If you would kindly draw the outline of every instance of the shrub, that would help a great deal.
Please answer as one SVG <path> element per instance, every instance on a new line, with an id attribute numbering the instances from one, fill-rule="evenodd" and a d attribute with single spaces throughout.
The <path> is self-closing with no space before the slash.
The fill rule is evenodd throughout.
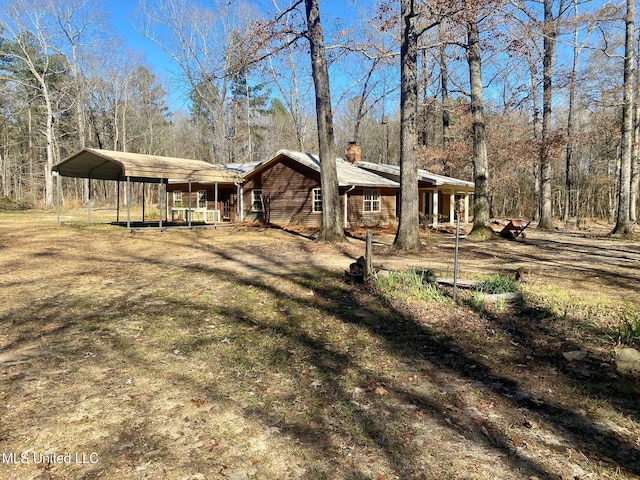
<path id="1" fill-rule="evenodd" d="M 13 200 L 6 196 L 1 198 L 0 199 L 0 210 L 26 210 L 31 208 L 30 204 L 26 202 L 17 200 Z"/>

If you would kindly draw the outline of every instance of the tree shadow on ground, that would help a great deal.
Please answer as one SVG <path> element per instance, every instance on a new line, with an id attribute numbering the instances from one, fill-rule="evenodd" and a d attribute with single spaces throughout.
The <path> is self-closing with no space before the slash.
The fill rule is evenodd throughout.
<path id="1" fill-rule="evenodd" d="M 563 346 L 572 346 L 573 340 L 547 325 L 562 321 L 548 312 L 519 312 L 527 318 L 525 326 L 479 309 L 474 314 L 518 346 L 514 360 L 529 364 L 522 376 L 502 371 L 497 359 L 483 359 L 462 331 L 438 328 L 438 319 L 427 311 L 415 311 L 386 303 L 368 292 L 342 283 L 336 273 L 307 263 L 302 257 L 288 276 L 276 272 L 293 269 L 291 264 L 255 250 L 254 246 L 236 247 L 231 251 L 210 246 L 205 251 L 213 258 L 194 265 L 141 256 L 133 259 L 140 268 L 153 267 L 177 271 L 187 279 L 198 276 L 222 282 L 244 294 L 255 291 L 277 307 L 266 316 L 256 307 L 257 300 L 243 299 L 233 303 L 223 296 L 218 301 L 204 304 L 178 290 L 163 297 L 163 305 L 153 305 L 153 297 L 145 294 L 135 298 L 131 307 L 147 326 L 168 310 L 194 323 L 183 327 L 190 333 L 178 346 L 189 354 L 188 360 L 213 361 L 200 352 L 208 352 L 236 377 L 231 384 L 203 383 L 188 371 L 173 379 L 178 387 L 230 410 L 240 411 L 245 417 L 294 439 L 310 456 L 306 478 L 371 478 L 373 474 L 357 462 L 365 457 L 379 458 L 401 478 L 470 478 L 424 457 L 424 446 L 415 441 L 427 425 L 443 445 L 451 445 L 456 439 L 479 448 L 511 475 L 562 478 L 555 468 L 527 453 L 498 423 L 473 413 L 475 408 L 462 393 L 463 384 L 487 391 L 505 407 L 528 414 L 569 441 L 572 448 L 596 459 L 605 459 L 628 474 L 640 475 L 640 451 L 609 427 L 593 421 L 588 415 L 556 398 L 533 391 L 524 380 L 538 368 L 558 368 L 558 381 L 573 384 L 581 394 L 600 395 L 617 381 L 602 375 L 588 378 L 589 385 L 570 368 L 559 365 L 559 349 L 534 343 L 532 328 L 549 338 L 562 337 Z M 165 373 L 155 359 L 137 348 L 131 334 L 120 333 L 110 340 L 109 349 L 160 381 Z M 85 316 L 60 318 L 60 327 L 43 333 L 43 337 L 55 338 L 62 353 L 69 327 L 90 323 L 98 307 L 94 305 Z M 223 318 L 227 329 L 222 333 L 198 330 L 197 318 L 207 315 Z M 639 417 L 623 393 L 638 391 L 632 383 L 620 384 L 620 394 L 614 404 L 627 416 Z M 297 386 L 281 395 L 257 390 L 256 381 L 264 378 L 275 385 L 277 379 Z M 104 454 L 121 455 L 118 431 L 98 446 Z M 150 426 L 144 422 L 138 426 L 137 443 L 158 444 Z M 454 306 L 436 311 L 450 319 L 470 315 L 467 308 Z M 88 303 L 94 293 L 88 291 L 85 298 L 69 296 L 66 305 Z M 48 312 L 49 298 L 33 302 L 34 311 Z M 254 392 L 254 399 L 242 398 L 236 389 Z M 260 257 L 264 262 L 247 267 L 247 258 Z M 142 417 L 150 415 L 142 402 L 136 407 Z M 67 360 L 84 354 L 80 350 L 67 352 Z M 129 264 L 132 260 L 115 259 L 112 264 Z M 18 338 L 18 343 L 26 342 L 26 330 Z M 54 311 L 44 316 L 53 322 Z M 295 288 L 286 289 L 284 283 L 291 282 Z"/>
<path id="2" fill-rule="evenodd" d="M 340 285 L 331 272 L 315 272 L 309 278 L 302 272 L 288 279 L 315 293 L 313 298 L 294 297 L 287 299 L 302 306 L 315 308 L 338 319 L 342 323 L 363 328 L 382 341 L 382 348 L 404 363 L 411 364 L 415 371 L 431 371 L 436 369 L 462 381 L 468 381 L 491 391 L 507 404 L 536 415 L 549 427 L 568 439 L 573 447 L 596 458 L 607 458 L 629 473 L 640 474 L 640 452 L 614 431 L 589 419 L 586 414 L 571 409 L 549 396 L 544 397 L 528 390 L 519 377 L 501 374 L 477 356 L 467 352 L 465 342 L 451 333 L 445 334 L 424 324 L 421 319 L 378 302 L 363 303 L 351 288 Z M 380 417 L 379 411 L 353 407 L 353 392 L 345 389 L 341 380 L 346 370 L 354 369 L 363 381 L 360 388 L 366 390 L 369 386 L 364 379 L 372 379 L 413 408 L 430 412 L 443 428 L 454 428 L 464 437 L 506 456 L 514 469 L 543 478 L 557 478 L 557 474 L 547 470 L 545 464 L 522 455 L 505 434 L 487 423 L 463 414 L 452 420 L 452 415 L 446 412 L 449 406 L 398 384 L 395 380 L 362 368 L 349 355 L 337 354 L 328 349 L 325 342 L 296 327 L 296 322 L 285 314 L 283 320 L 292 321 L 292 327 L 280 326 L 277 331 L 289 340 L 287 348 L 294 346 L 302 348 L 320 376 L 323 387 L 313 394 L 321 404 L 349 406 L 353 413 L 352 421 L 338 430 L 347 438 L 349 428 L 364 431 L 369 441 L 385 454 L 389 463 L 404 477 L 414 475 L 411 456 L 396 446 L 408 443 Z M 287 422 L 263 409 L 254 407 L 246 410 L 246 414 L 269 425 L 275 424 L 304 443 L 313 445 L 329 457 L 335 454 L 324 433 L 294 422 Z M 212 275 L 231 277 L 235 283 L 248 285 L 278 296 L 277 288 L 260 278 L 237 275 L 233 271 L 204 267 Z M 533 352 L 527 332 L 518 330 L 491 317 L 490 322 Z M 262 319 L 249 317 L 243 307 L 236 307 L 236 311 L 229 309 L 220 310 L 233 316 L 240 325 L 261 325 Z M 600 395 L 606 387 L 608 380 L 600 377 L 598 386 L 586 387 L 589 392 Z M 555 365 L 558 356 L 556 351 L 548 351 L 537 359 Z M 573 371 L 561 369 L 562 381 L 575 382 Z M 637 415 L 624 400 L 619 405 L 627 415 Z M 242 262 L 242 255 L 225 253 L 225 260 Z M 449 385 L 441 384 L 438 388 L 449 390 Z M 628 447 L 621 451 L 614 448 L 621 445 Z M 536 368 L 535 360 L 530 366 L 532 370 Z M 537 351 L 546 350 L 536 346 Z"/>

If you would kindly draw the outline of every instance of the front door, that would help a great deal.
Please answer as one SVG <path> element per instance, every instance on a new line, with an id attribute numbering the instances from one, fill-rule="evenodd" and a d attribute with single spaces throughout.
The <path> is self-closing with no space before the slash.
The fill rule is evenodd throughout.
<path id="1" fill-rule="evenodd" d="M 222 220 L 229 222 L 235 222 L 236 216 L 236 203 L 237 193 L 230 193 L 227 199 L 225 199 L 223 207 L 223 215 Z"/>

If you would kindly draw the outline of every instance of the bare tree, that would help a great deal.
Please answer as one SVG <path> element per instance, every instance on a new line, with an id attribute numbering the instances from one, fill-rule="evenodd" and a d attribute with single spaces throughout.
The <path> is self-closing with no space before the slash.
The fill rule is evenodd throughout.
<path id="1" fill-rule="evenodd" d="M 237 2 L 214 2 L 213 8 L 206 8 L 202 5 L 184 0 L 162 0 L 157 2 L 146 1 L 141 6 L 140 31 L 163 50 L 174 62 L 180 71 L 190 91 L 192 103 L 195 109 L 206 116 L 209 129 L 210 156 L 212 161 L 220 161 L 225 155 L 230 162 L 238 160 L 229 157 L 235 149 L 232 143 L 236 131 L 241 129 L 233 115 L 232 100 L 232 79 L 253 63 L 255 52 L 246 45 L 238 45 L 238 41 L 248 41 L 257 35 L 250 29 L 254 26 L 255 13 L 249 4 Z"/>
<path id="2" fill-rule="evenodd" d="M 489 174 L 486 143 L 486 136 L 482 78 L 480 38 L 478 23 L 478 6 L 471 1 L 469 5 L 470 9 L 467 13 L 467 58 L 469 71 L 473 140 L 473 153 L 475 192 L 473 233 L 481 236 L 492 232 L 489 226 L 490 214 L 489 191 Z"/>
<path id="3" fill-rule="evenodd" d="M 544 0 L 543 43 L 543 90 L 541 144 L 540 154 L 541 202 L 539 228 L 548 229 L 553 229 L 552 212 L 551 169 L 550 149 L 552 138 L 552 101 L 553 73 L 556 51 L 558 31 L 557 23 L 554 18 L 552 8 L 554 0 Z"/>
<path id="4" fill-rule="evenodd" d="M 400 138 L 400 158 L 401 186 L 399 224 L 394 243 L 394 247 L 404 250 L 415 250 L 420 249 L 418 205 L 417 111 L 418 99 L 417 62 L 418 41 L 416 0 L 400 0 L 401 10 L 400 14 L 401 26 L 401 86 L 400 107 L 401 115 Z"/>
<path id="5" fill-rule="evenodd" d="M 272 55 L 268 57 L 268 67 L 269 75 L 280 93 L 288 110 L 294 125 L 297 149 L 302 151 L 304 143 L 306 131 L 306 127 L 305 120 L 302 113 L 299 77 L 300 62 L 296 55 L 297 51 L 294 45 L 297 35 L 289 31 L 287 31 L 282 34 L 284 38 L 284 44 L 281 53 L 285 58 L 283 61 L 284 66 L 280 68 L 275 67 L 279 57 Z M 289 24 L 291 19 L 292 11 L 283 12 L 275 0 L 272 1 L 274 7 L 278 15 L 282 15 L 285 24 Z M 282 78 L 284 72 L 285 82 Z"/>
<path id="6" fill-rule="evenodd" d="M 633 78 L 635 31 L 635 0 L 626 0 L 626 12 L 624 17 L 625 25 L 625 48 L 623 82 L 623 94 L 621 138 L 620 177 L 617 219 L 613 233 L 627 235 L 631 234 L 630 221 L 631 167 L 633 146 L 634 86 Z"/>
<path id="7" fill-rule="evenodd" d="M 33 91 L 33 97 L 41 101 L 44 120 L 44 134 L 46 141 L 46 160 L 44 168 L 45 186 L 45 206 L 53 206 L 53 183 L 52 168 L 56 162 L 56 152 L 54 148 L 55 133 L 54 128 L 55 121 L 54 110 L 55 101 L 54 97 L 56 93 L 53 86 L 57 76 L 62 74 L 66 71 L 67 65 L 59 61 L 60 57 L 54 46 L 58 34 L 52 25 L 48 1 L 43 2 L 38 0 L 19 0 L 8 5 L 0 25 L 13 47 L 5 51 L 5 56 L 13 62 L 22 66 L 31 76 L 34 81 L 13 77 L 12 81 L 21 82 L 22 86 Z"/>
<path id="8" fill-rule="evenodd" d="M 99 29 L 95 28 L 101 23 L 101 15 L 98 6 L 95 2 L 88 2 L 84 0 L 68 0 L 63 2 L 52 2 L 52 11 L 61 32 L 62 37 L 67 45 L 60 47 L 66 51 L 70 66 L 73 84 L 71 90 L 72 101 L 75 106 L 75 114 L 77 125 L 77 139 L 79 148 L 84 148 L 86 144 L 86 104 L 88 87 L 82 67 L 82 54 L 83 50 L 98 46 Z M 89 180 L 84 180 L 83 200 L 88 202 L 89 192 Z"/>
<path id="9" fill-rule="evenodd" d="M 336 160 L 336 151 L 334 135 L 329 78 L 318 0 L 305 0 L 307 27 L 307 36 L 309 41 L 312 67 L 312 74 L 315 86 L 316 110 L 318 133 L 322 199 L 322 227 L 319 236 L 320 240 L 332 242 L 344 240 L 344 234 L 340 212 Z"/>
<path id="10" fill-rule="evenodd" d="M 630 221 L 635 224 L 637 223 L 638 203 L 640 192 L 640 101 L 635 97 L 634 108 L 634 133 L 633 150 L 631 170 L 630 210 Z M 635 80 L 635 91 L 640 92 L 640 74 L 636 73 Z M 636 69 L 640 62 L 640 48 L 636 48 Z"/>

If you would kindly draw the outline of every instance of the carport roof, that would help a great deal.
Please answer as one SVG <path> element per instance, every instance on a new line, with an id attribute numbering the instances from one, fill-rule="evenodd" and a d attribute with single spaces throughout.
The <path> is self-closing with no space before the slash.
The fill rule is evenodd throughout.
<path id="1" fill-rule="evenodd" d="M 53 167 L 52 172 L 58 172 L 61 176 L 109 180 L 126 180 L 128 176 L 131 181 L 151 183 L 158 183 L 167 179 L 172 179 L 226 183 L 242 182 L 241 175 L 218 165 L 214 165 L 203 161 L 186 159 L 97 149 L 85 148 L 66 159 Z"/>

